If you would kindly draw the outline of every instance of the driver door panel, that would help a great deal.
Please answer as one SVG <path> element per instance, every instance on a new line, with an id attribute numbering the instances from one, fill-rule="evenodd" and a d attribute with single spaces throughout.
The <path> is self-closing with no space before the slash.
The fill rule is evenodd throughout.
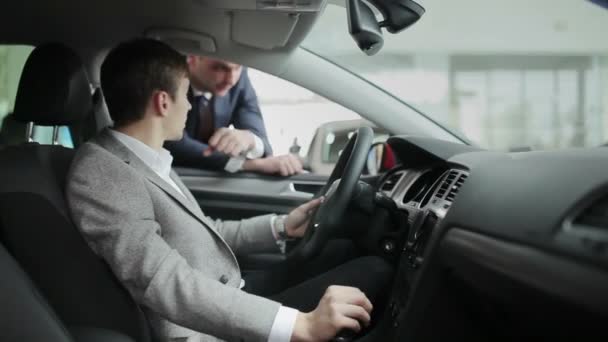
<path id="1" fill-rule="evenodd" d="M 230 174 L 222 171 L 213 171 L 184 168 L 175 168 L 183 182 L 193 194 L 205 214 L 213 218 L 219 218 L 227 220 L 234 220 L 272 213 L 286 213 L 295 207 L 311 199 L 314 194 L 322 188 L 327 180 L 327 176 L 323 176 L 308 174 L 302 174 L 289 177 L 270 176 L 247 173 Z"/>
<path id="2" fill-rule="evenodd" d="M 312 198 L 313 194 L 322 188 L 327 180 L 326 176 L 303 174 L 287 177 L 269 176 L 246 173 L 228 174 L 230 173 L 184 168 L 174 168 L 184 183 L 193 194 L 204 213 L 213 218 L 220 218 L 226 220 L 237 220 L 254 216 L 273 213 L 283 214 Z M 265 269 L 284 261 L 286 255 L 275 253 L 239 255 L 239 264 L 244 271 L 248 271 Z"/>

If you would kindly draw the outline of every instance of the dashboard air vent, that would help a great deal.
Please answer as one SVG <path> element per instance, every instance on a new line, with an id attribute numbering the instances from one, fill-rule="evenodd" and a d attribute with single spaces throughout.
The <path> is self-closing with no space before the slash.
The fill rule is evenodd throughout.
<path id="1" fill-rule="evenodd" d="M 388 192 L 392 191 L 395 187 L 403 175 L 403 172 L 398 172 L 388 177 L 384 182 L 381 187 L 381 191 Z"/>
<path id="2" fill-rule="evenodd" d="M 458 171 L 454 170 L 451 170 L 445 178 L 437 191 L 436 196 L 438 198 L 444 198 L 445 195 L 450 191 L 450 187 L 451 185 L 458 176 Z"/>
<path id="3" fill-rule="evenodd" d="M 468 176 L 466 174 L 462 173 L 457 177 L 455 182 L 451 185 L 450 189 L 447 194 L 445 199 L 448 201 L 453 202 L 456 195 L 461 187 Z"/>
<path id="4" fill-rule="evenodd" d="M 573 221 L 573 225 L 578 226 L 582 226 L 590 228 L 597 228 L 608 229 L 608 196 L 606 196 L 593 203 L 587 208 Z"/>

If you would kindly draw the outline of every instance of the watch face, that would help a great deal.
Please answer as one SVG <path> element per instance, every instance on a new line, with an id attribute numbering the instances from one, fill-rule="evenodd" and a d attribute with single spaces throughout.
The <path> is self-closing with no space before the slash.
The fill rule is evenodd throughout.
<path id="1" fill-rule="evenodd" d="M 286 230 L 285 223 L 285 216 L 280 216 L 278 220 L 278 224 L 279 232 L 284 234 Z"/>
<path id="2" fill-rule="evenodd" d="M 283 239 L 288 238 L 285 225 L 286 215 L 282 215 L 278 217 L 276 222 L 277 226 L 277 233 L 279 237 Z"/>

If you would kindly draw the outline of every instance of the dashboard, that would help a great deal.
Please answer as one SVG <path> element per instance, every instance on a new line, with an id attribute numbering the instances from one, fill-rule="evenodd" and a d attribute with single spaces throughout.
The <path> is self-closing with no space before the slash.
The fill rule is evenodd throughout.
<path id="1" fill-rule="evenodd" d="M 468 172 L 463 170 L 453 169 L 447 169 L 441 165 L 433 168 L 428 168 L 420 170 L 410 170 L 400 167 L 390 174 L 381 184 L 380 188 L 383 193 L 393 199 L 396 203 L 398 207 L 416 210 L 429 210 L 443 218 L 449 209 L 455 198 L 460 188 L 464 183 L 468 176 Z"/>
<path id="2" fill-rule="evenodd" d="M 391 304 L 392 317 L 401 328 L 397 340 L 425 340 L 420 328 L 429 319 L 438 319 L 443 314 L 429 311 L 431 305 L 455 306 L 451 310 L 467 316 L 459 310 L 488 310 L 480 319 L 486 325 L 493 325 L 509 316 L 510 321 L 494 328 L 494 333 L 500 331 L 521 338 L 535 336 L 564 338 L 576 327 L 592 333 L 608 321 L 608 188 L 608 147 L 555 151 L 509 153 L 495 152 L 423 137 L 399 136 L 389 138 L 387 143 L 400 161 L 378 181 L 378 190 L 393 200 L 398 208 L 408 213 L 409 231 L 400 260 L 397 284 L 408 291 L 395 290 Z M 458 303 L 453 294 L 434 304 L 440 293 L 453 291 L 453 282 L 475 302 Z M 471 334 L 477 334 L 476 323 L 465 329 L 469 321 L 458 327 Z M 581 318 L 581 322 L 569 320 L 562 326 L 558 323 L 570 315 Z M 494 339 L 502 335 L 489 333 L 481 339 Z M 427 332 L 431 336 L 442 340 L 450 337 Z M 523 309 L 532 316 L 520 314 Z M 514 302 L 511 298 L 519 298 L 522 302 Z M 543 305 L 533 305 L 542 300 Z"/>

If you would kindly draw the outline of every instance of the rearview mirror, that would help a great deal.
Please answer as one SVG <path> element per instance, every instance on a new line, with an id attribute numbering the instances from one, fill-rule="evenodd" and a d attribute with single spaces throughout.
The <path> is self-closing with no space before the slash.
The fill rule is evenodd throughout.
<path id="1" fill-rule="evenodd" d="M 418 21 L 425 12 L 425 9 L 420 5 L 414 1 L 410 0 L 370 0 L 378 9 L 382 14 L 385 20 L 380 23 L 380 26 L 386 28 L 389 33 L 398 33 Z"/>
<path id="2" fill-rule="evenodd" d="M 398 33 L 418 21 L 425 12 L 424 8 L 413 0 L 346 0 L 346 4 L 349 33 L 363 52 L 370 56 L 375 54 L 382 48 L 384 41 L 381 28 L 385 27 L 389 33 Z M 382 15 L 384 19 L 378 23 L 372 7 L 376 8 Z"/>
<path id="3" fill-rule="evenodd" d="M 372 10 L 368 5 L 360 0 L 347 0 L 347 16 L 349 32 L 361 50 L 366 54 L 371 56 L 378 52 L 382 47 L 384 42 L 379 23 L 378 23 Z"/>

